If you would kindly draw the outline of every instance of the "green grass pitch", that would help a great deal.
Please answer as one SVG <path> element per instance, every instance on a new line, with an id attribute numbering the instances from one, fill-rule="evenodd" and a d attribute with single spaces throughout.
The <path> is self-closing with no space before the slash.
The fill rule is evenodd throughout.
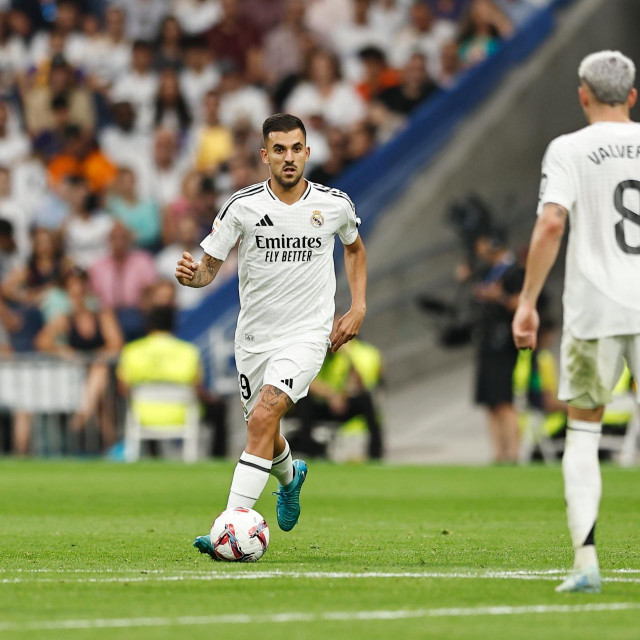
<path id="1" fill-rule="evenodd" d="M 260 563 L 244 565 L 214 563 L 191 547 L 194 536 L 207 532 L 211 519 L 224 505 L 233 465 L 144 462 L 133 466 L 93 462 L 40 462 L 7 460 L 0 463 L 0 639 L 133 639 L 294 638 L 298 639 L 507 638 L 638 638 L 640 634 L 640 471 L 605 466 L 603 499 L 597 537 L 605 584 L 602 595 L 555 594 L 553 588 L 573 558 L 565 522 L 560 467 L 509 467 L 465 468 L 312 464 L 303 492 L 301 523 L 287 535 L 277 529 L 273 478 L 256 507 L 266 517 L 271 529 L 271 545 Z"/>

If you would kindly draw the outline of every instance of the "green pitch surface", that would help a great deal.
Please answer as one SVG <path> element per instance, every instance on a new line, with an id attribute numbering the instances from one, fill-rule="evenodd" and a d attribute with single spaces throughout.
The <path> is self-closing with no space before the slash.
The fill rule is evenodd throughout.
<path id="1" fill-rule="evenodd" d="M 101 463 L 0 461 L 0 639 L 136 639 L 291 638 L 297 639 L 508 638 L 638 638 L 640 634 L 640 470 L 604 469 L 604 495 L 597 535 L 605 583 L 602 595 L 556 594 L 553 589 L 571 562 L 559 468 L 433 468 L 378 466 L 335 466 L 312 462 L 303 495 L 301 523 L 288 535 L 277 529 L 273 479 L 257 506 L 271 526 L 271 546 L 259 564 L 239 565 L 214 563 L 191 547 L 194 536 L 207 532 L 211 519 L 224 505 L 233 465 L 148 463 L 132 466 Z"/>

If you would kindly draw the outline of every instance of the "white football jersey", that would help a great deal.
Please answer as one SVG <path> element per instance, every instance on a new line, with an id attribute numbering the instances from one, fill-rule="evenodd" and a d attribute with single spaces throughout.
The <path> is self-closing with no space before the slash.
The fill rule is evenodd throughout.
<path id="1" fill-rule="evenodd" d="M 587 339 L 640 333 L 640 123 L 597 122 L 573 133 L 561 136 L 551 142 L 543 159 L 538 215 L 546 203 L 557 203 L 569 211 L 570 229 L 567 251 L 564 296 L 564 325 L 576 338 Z"/>
<path id="2" fill-rule="evenodd" d="M 205 252 L 215 258 L 224 260 L 239 238 L 239 288 L 241 308 L 236 331 L 236 343 L 247 351 L 257 353 L 277 348 L 296 341 L 327 341 L 331 331 L 334 313 L 335 277 L 333 259 L 334 237 L 337 233 L 346 246 L 356 241 L 358 223 L 353 203 L 344 192 L 307 181 L 307 187 L 302 197 L 289 206 L 275 196 L 267 180 L 236 192 L 222 207 L 214 220 L 211 233 L 200 243 Z"/>

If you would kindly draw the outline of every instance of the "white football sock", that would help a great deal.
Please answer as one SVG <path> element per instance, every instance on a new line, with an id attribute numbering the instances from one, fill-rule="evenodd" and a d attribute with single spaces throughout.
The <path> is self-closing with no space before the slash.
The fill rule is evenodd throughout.
<path id="1" fill-rule="evenodd" d="M 280 485 L 284 487 L 291 483 L 294 477 L 294 469 L 292 463 L 292 457 L 290 447 L 288 441 L 282 436 L 281 436 L 285 443 L 285 447 L 282 453 L 272 460 L 271 474 L 278 480 Z"/>
<path id="2" fill-rule="evenodd" d="M 257 456 L 249 454 L 243 451 L 234 472 L 227 505 L 227 509 L 238 507 L 252 508 L 260 496 L 269 478 L 272 461 L 267 459 L 263 459 Z"/>
<path id="3" fill-rule="evenodd" d="M 568 423 L 564 453 L 562 462 L 568 523 L 575 554 L 574 569 L 580 570 L 590 565 L 597 565 L 594 536 L 602 487 L 598 453 L 601 430 L 601 423 L 590 422 L 570 419 Z"/>

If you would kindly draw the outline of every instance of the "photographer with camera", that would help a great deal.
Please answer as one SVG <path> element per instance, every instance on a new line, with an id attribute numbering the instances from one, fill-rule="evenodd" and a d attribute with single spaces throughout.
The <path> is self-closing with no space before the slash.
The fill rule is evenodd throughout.
<path id="1" fill-rule="evenodd" d="M 490 232 L 479 235 L 475 241 L 475 255 L 480 262 L 472 292 L 477 310 L 477 319 L 474 332 L 476 347 L 476 381 L 475 402 L 487 408 L 490 433 L 494 448 L 494 460 L 498 463 L 517 463 L 519 450 L 519 434 L 516 411 L 513 402 L 513 372 L 517 358 L 517 351 L 511 338 L 510 329 L 524 277 L 524 271 L 513 252 L 508 248 L 505 235 L 501 230 L 495 229 Z"/>

